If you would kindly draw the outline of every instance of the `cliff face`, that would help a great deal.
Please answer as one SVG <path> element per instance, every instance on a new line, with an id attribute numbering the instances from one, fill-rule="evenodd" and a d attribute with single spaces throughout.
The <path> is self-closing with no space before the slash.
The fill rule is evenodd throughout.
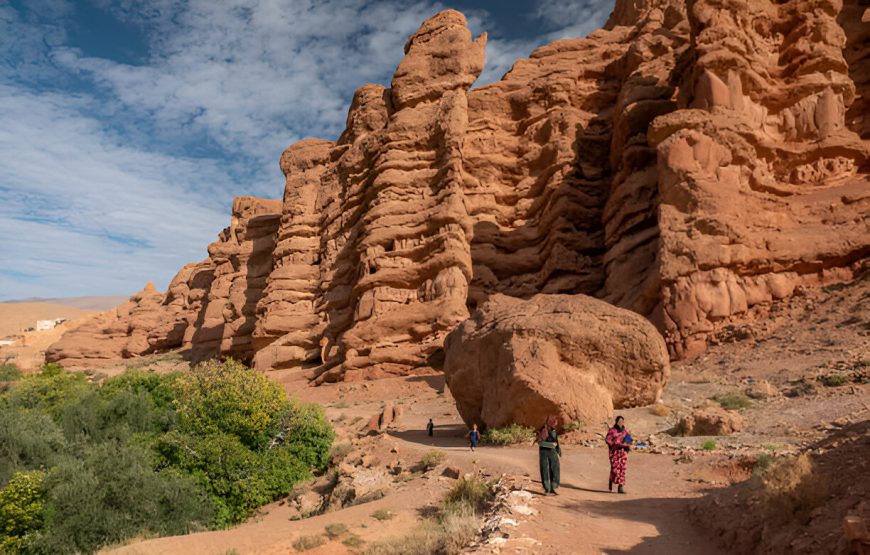
<path id="1" fill-rule="evenodd" d="M 500 82 L 468 91 L 484 66 L 485 35 L 473 40 L 462 14 L 448 10 L 429 19 L 409 40 L 390 87 L 367 85 L 356 91 L 343 135 L 336 141 L 306 140 L 289 147 L 280 160 L 286 179 L 283 201 L 237 199 L 232 224 L 209 249 L 209 259 L 183 268 L 164 296 L 147 290 L 110 318 L 70 333 L 48 352 L 48 359 L 71 362 L 185 346 L 195 357 L 230 355 L 251 360 L 260 369 L 310 365 L 319 381 L 364 379 L 425 369 L 446 335 L 482 301 L 495 292 L 526 299 L 538 293 L 588 294 L 648 316 L 664 334 L 673 358 L 702 351 L 707 334 L 749 306 L 790 295 L 797 285 L 846 278 L 850 266 L 868 255 L 870 240 L 866 219 L 870 202 L 866 109 L 866 31 L 860 4 L 826 0 L 778 2 L 739 0 L 619 0 L 606 28 L 583 39 L 558 40 L 516 63 Z M 77 346 L 107 336 L 115 338 L 89 350 Z"/>

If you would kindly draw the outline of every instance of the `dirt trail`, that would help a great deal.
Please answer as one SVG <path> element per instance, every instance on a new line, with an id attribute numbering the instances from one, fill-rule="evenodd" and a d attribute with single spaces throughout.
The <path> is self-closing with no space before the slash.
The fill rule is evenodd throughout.
<path id="1" fill-rule="evenodd" d="M 541 491 L 536 447 L 481 447 L 472 453 L 460 437 L 447 437 L 430 439 L 422 432 L 396 433 L 408 449 L 412 443 L 432 444 L 447 452 L 451 461 L 476 465 L 494 471 L 528 474 L 533 484 L 531 490 L 538 498 L 534 506 L 540 514 L 519 518 L 520 524 L 511 535 L 515 538 L 501 549 L 501 553 L 571 554 L 630 553 L 669 554 L 724 553 L 700 534 L 687 520 L 687 506 L 689 499 L 699 494 L 699 486 L 677 477 L 676 466 L 671 457 L 632 452 L 629 462 L 626 495 L 611 494 L 606 487 L 609 465 L 605 449 L 564 446 L 561 461 L 562 486 L 557 496 L 538 495 Z M 538 544 L 522 537 L 535 539 Z"/>

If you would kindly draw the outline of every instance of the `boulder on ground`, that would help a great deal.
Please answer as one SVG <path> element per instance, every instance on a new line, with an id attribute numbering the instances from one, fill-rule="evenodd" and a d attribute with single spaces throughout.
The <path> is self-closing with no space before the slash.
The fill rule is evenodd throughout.
<path id="1" fill-rule="evenodd" d="M 720 408 L 714 407 L 695 410 L 690 414 L 682 416 L 675 429 L 677 435 L 690 436 L 723 436 L 739 431 L 745 426 L 745 421 L 738 413 Z"/>
<path id="2" fill-rule="evenodd" d="M 558 416 L 562 425 L 578 420 L 588 423 L 609 422 L 615 408 L 649 405 L 657 401 L 670 373 L 668 354 L 663 338 L 647 320 L 638 314 L 583 295 L 540 295 L 525 300 L 494 294 L 476 310 L 472 317 L 458 326 L 445 340 L 445 372 L 447 384 L 466 423 L 498 428 L 513 423 L 537 427 L 551 414 Z"/>

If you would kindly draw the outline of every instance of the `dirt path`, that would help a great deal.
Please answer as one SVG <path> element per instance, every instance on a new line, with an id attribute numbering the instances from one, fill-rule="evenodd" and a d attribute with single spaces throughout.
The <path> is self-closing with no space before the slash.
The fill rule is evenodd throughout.
<path id="1" fill-rule="evenodd" d="M 698 534 L 698 530 L 687 521 L 687 501 L 699 494 L 699 486 L 677 477 L 676 466 L 670 456 L 636 453 L 630 454 L 626 496 L 608 492 L 606 487 L 609 465 L 605 449 L 565 446 L 561 460 L 562 484 L 558 496 L 538 496 L 534 506 L 540 513 L 521 519 L 514 535 L 515 539 L 502 548 L 501 553 L 571 554 L 630 553 L 659 554 L 715 554 L 723 552 Z M 525 473 L 531 477 L 533 494 L 541 491 L 536 448 L 532 446 L 503 448 L 483 447 L 472 453 L 459 437 L 427 438 L 424 432 L 412 432 L 395 434 L 404 443 L 434 445 L 448 452 L 451 461 L 470 463 L 495 471 Z"/>

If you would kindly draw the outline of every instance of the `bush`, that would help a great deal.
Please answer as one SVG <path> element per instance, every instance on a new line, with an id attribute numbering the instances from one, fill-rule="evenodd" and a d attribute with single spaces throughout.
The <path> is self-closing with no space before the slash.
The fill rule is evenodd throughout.
<path id="1" fill-rule="evenodd" d="M 814 472 L 812 461 L 809 454 L 805 452 L 798 456 L 782 457 L 772 462 L 756 478 L 760 483 L 762 500 L 767 508 L 768 516 L 771 520 L 786 521 L 806 518 L 812 510 L 821 505 L 828 497 L 828 485 Z"/>
<path id="2" fill-rule="evenodd" d="M 352 533 L 341 542 L 346 546 L 352 548 L 357 548 L 363 545 L 364 541 L 358 536 Z"/>
<path id="3" fill-rule="evenodd" d="M 716 442 L 712 440 L 707 440 L 702 443 L 701 447 L 703 450 L 710 451 L 715 450 L 717 446 Z"/>
<path id="4" fill-rule="evenodd" d="M 5 484 L 17 470 L 32 470 L 52 466 L 63 457 L 63 453 L 67 450 L 67 443 L 58 425 L 47 415 L 11 406 L 0 401 L 0 485 Z"/>
<path id="5" fill-rule="evenodd" d="M 438 450 L 430 450 L 422 456 L 420 463 L 420 467 L 425 471 L 432 470 L 447 459 L 447 455 L 445 452 Z"/>
<path id="6" fill-rule="evenodd" d="M 326 466 L 334 437 L 334 432 L 321 406 L 313 403 L 304 403 L 297 401 L 292 401 L 280 424 L 281 431 L 279 436 L 288 451 L 312 468 L 322 469 Z"/>
<path id="7" fill-rule="evenodd" d="M 42 485 L 46 474 L 41 471 L 15 472 L 4 489 L 0 489 L 0 543 L 0 552 L 8 552 L 12 553 L 30 551 L 37 537 L 44 517 L 45 503 Z"/>
<path id="8" fill-rule="evenodd" d="M 457 481 L 448 493 L 445 499 L 444 506 L 444 512 L 461 512 L 466 509 L 470 510 L 473 514 L 479 514 L 483 512 L 493 497 L 491 484 L 475 476 L 470 477 L 464 477 Z"/>
<path id="9" fill-rule="evenodd" d="M 664 417 L 672 415 L 672 409 L 667 405 L 663 403 L 656 403 L 650 408 L 650 412 L 655 416 Z"/>
<path id="10" fill-rule="evenodd" d="M 4 548 L 26 536 L 29 551 L 51 553 L 93 552 L 101 547 L 133 537 L 184 533 L 208 527 L 221 527 L 241 521 L 259 507 L 287 493 L 298 482 L 311 476 L 311 467 L 325 466 L 334 434 L 320 407 L 287 401 L 282 389 L 261 375 L 231 361 L 223 364 L 206 363 L 187 375 L 130 371 L 96 385 L 80 374 L 67 373 L 58 365 L 47 365 L 40 374 L 26 376 L 0 395 L 0 487 L 20 472 L 46 469 L 42 489 L 44 496 L 44 517 L 38 530 L 24 533 L 0 520 L 0 548 L 0 553 L 20 548 Z"/>
<path id="11" fill-rule="evenodd" d="M 4 397 L 10 406 L 31 410 L 48 414 L 56 419 L 63 408 L 79 402 L 83 396 L 90 392 L 95 387 L 87 382 L 83 374 L 75 373 L 66 373 L 58 366 L 61 370 L 52 369 L 48 372 L 28 375 L 13 385 Z"/>
<path id="12" fill-rule="evenodd" d="M 49 471 L 45 481 L 47 505 L 45 528 L 36 545 L 38 551 L 48 553 L 93 552 L 104 545 L 139 535 L 160 535 L 181 534 L 207 527 L 213 516 L 210 503 L 191 477 L 182 476 L 174 470 L 155 471 L 152 467 L 151 455 L 142 448 L 111 442 L 94 445 L 81 458 L 69 457 Z"/>
<path id="13" fill-rule="evenodd" d="M 263 375 L 231 359 L 221 363 L 213 360 L 202 363 L 177 378 L 175 404 L 181 428 L 186 432 L 201 435 L 220 433 L 233 435 L 251 449 L 261 449 L 266 447 L 279 430 L 279 423 L 291 407 L 282 388 Z"/>
<path id="14" fill-rule="evenodd" d="M 215 524 L 220 527 L 240 522 L 251 514 L 253 510 L 274 500 L 290 491 L 294 484 L 311 476 L 308 468 L 284 448 L 261 452 L 252 451 L 233 435 L 216 433 L 205 436 L 195 436 L 173 431 L 160 438 L 156 447 L 166 464 L 180 469 L 194 476 L 210 497 L 216 509 Z"/>
<path id="15" fill-rule="evenodd" d="M 530 427 L 526 427 L 515 423 L 503 428 L 490 428 L 483 432 L 481 439 L 482 444 L 497 445 L 509 445 L 521 443 L 530 443 L 534 438 L 534 429 Z"/>
<path id="16" fill-rule="evenodd" d="M 0 381 L 14 381 L 19 379 L 22 377 L 22 373 L 18 367 L 14 364 L 10 363 L 2 363 L 0 366 Z"/>
<path id="17" fill-rule="evenodd" d="M 733 392 L 731 393 L 719 394 L 712 397 L 713 400 L 719 403 L 722 408 L 730 410 L 735 410 L 747 408 L 752 406 L 752 402 L 744 393 Z"/>
<path id="18" fill-rule="evenodd" d="M 298 551 L 306 551 L 323 545 L 326 543 L 326 539 L 322 536 L 318 535 L 308 535 L 306 536 L 301 536 L 294 541 L 291 545 Z"/>
<path id="19" fill-rule="evenodd" d="M 849 378 L 847 375 L 839 374 L 832 374 L 821 377 L 822 384 L 828 387 L 837 387 L 845 385 L 849 382 Z"/>
<path id="20" fill-rule="evenodd" d="M 391 520 L 395 515 L 391 512 L 387 510 L 383 509 L 375 510 L 371 515 L 372 517 L 380 521 Z"/>
<path id="21" fill-rule="evenodd" d="M 763 453 L 758 455 L 753 465 L 752 474 L 754 476 L 763 476 L 774 460 L 773 456 L 767 453 Z"/>
<path id="22" fill-rule="evenodd" d="M 345 524 L 341 523 L 332 523 L 325 526 L 325 531 L 327 535 L 331 539 L 335 539 L 341 536 L 347 532 L 348 528 Z"/>
<path id="23" fill-rule="evenodd" d="M 585 429 L 586 425 L 584 421 L 580 420 L 574 420 L 567 423 L 564 428 L 565 432 L 570 432 L 577 431 Z"/>

